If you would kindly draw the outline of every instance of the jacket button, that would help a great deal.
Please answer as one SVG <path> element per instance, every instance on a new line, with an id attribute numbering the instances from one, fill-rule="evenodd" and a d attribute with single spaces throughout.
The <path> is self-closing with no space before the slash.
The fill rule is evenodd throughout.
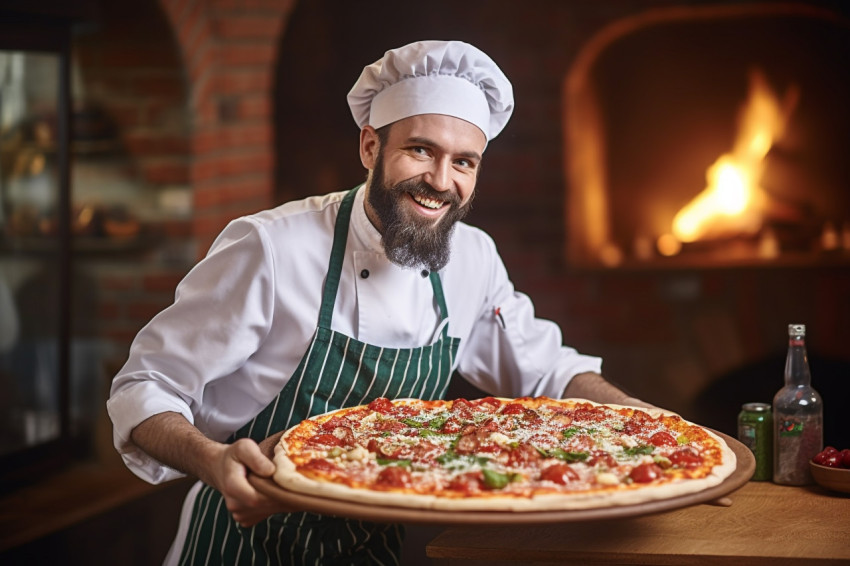
<path id="1" fill-rule="evenodd" d="M 421 272 L 421 276 L 424 278 L 429 276 L 429 271 L 427 270 L 422 270 Z"/>
<path id="2" fill-rule="evenodd" d="M 365 279 L 368 278 L 370 273 L 369 272 L 367 269 L 363 269 L 360 273 L 361 278 Z"/>

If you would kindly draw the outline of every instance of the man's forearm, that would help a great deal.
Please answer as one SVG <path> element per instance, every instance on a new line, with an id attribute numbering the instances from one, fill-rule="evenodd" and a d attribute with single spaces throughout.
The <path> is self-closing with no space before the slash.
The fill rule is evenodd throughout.
<path id="1" fill-rule="evenodd" d="M 147 454 L 168 466 L 198 478 L 206 483 L 214 485 L 208 465 L 217 458 L 225 448 L 224 445 L 208 438 L 178 413 L 167 412 L 155 415 L 140 423 L 133 431 L 131 435 L 133 442 Z"/>
<path id="2" fill-rule="evenodd" d="M 566 398 L 581 398 L 605 404 L 616 404 L 652 408 L 652 405 L 629 395 L 609 382 L 599 374 L 589 372 L 575 375 L 565 388 L 563 396 Z"/>

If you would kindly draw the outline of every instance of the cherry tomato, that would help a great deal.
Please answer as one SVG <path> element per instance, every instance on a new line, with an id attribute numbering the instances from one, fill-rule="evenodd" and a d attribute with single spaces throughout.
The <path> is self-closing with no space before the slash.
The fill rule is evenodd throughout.
<path id="1" fill-rule="evenodd" d="M 629 476 L 635 483 L 647 483 L 659 478 L 663 475 L 663 471 L 656 463 L 645 463 L 637 466 L 630 472 Z"/>
<path id="2" fill-rule="evenodd" d="M 842 457 L 840 452 L 835 452 L 827 455 L 823 463 L 823 465 L 830 467 L 838 468 L 842 467 Z"/>
<path id="3" fill-rule="evenodd" d="M 842 467 L 846 468 L 850 468 L 850 449 L 844 449 L 841 451 L 842 459 Z"/>
<path id="4" fill-rule="evenodd" d="M 556 463 L 556 464 L 549 466 L 541 471 L 540 478 L 542 480 L 547 480 L 561 485 L 565 485 L 572 481 L 578 480 L 579 476 L 568 464 Z"/>

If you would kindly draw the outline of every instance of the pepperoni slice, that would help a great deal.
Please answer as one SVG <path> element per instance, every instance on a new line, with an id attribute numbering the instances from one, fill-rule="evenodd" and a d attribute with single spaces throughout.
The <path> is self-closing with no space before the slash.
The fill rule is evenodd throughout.
<path id="1" fill-rule="evenodd" d="M 481 471 L 476 471 L 460 474 L 451 479 L 447 486 L 448 490 L 461 493 L 466 495 L 482 491 L 483 485 L 483 475 Z"/>
<path id="2" fill-rule="evenodd" d="M 508 403 L 501 409 L 500 413 L 507 415 L 518 415 L 523 414 L 526 409 L 524 406 L 518 403 Z"/>
<path id="3" fill-rule="evenodd" d="M 390 414 L 393 410 L 393 404 L 388 398 L 380 397 L 375 399 L 368 404 L 368 408 L 373 411 L 383 414 Z"/>
<path id="4" fill-rule="evenodd" d="M 330 447 L 343 445 L 343 440 L 333 434 L 327 433 L 323 433 L 314 436 L 307 440 L 307 444 L 313 446 L 321 446 Z"/>
<path id="5" fill-rule="evenodd" d="M 659 447 L 666 446 L 670 447 L 674 447 L 678 446 L 677 440 L 669 433 L 665 431 L 658 431 L 649 437 L 649 442 L 655 446 Z"/>
<path id="6" fill-rule="evenodd" d="M 703 463 L 703 459 L 696 450 L 690 447 L 686 447 L 675 452 L 669 456 L 670 461 L 675 467 L 684 468 L 694 468 L 699 466 Z"/>
<path id="7" fill-rule="evenodd" d="M 385 467 L 382 471 L 380 471 L 375 481 L 376 485 L 395 488 L 400 487 L 409 487 L 412 482 L 412 478 L 411 474 L 406 468 L 395 465 Z"/>

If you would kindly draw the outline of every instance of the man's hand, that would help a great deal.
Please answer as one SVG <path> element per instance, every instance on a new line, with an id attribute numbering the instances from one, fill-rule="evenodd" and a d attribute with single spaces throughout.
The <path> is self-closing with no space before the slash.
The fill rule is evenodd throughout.
<path id="1" fill-rule="evenodd" d="M 274 513 L 295 511 L 259 492 L 248 481 L 248 473 L 267 478 L 271 477 L 275 469 L 273 462 L 257 443 L 249 439 L 241 439 L 229 445 L 214 441 L 206 437 L 180 414 L 169 412 L 155 415 L 142 422 L 132 432 L 132 441 L 146 453 L 164 464 L 194 476 L 221 492 L 225 500 L 226 507 L 241 526 L 252 526 Z"/>
<path id="2" fill-rule="evenodd" d="M 629 396 L 624 392 L 609 382 L 599 374 L 589 372 L 576 375 L 568 384 L 563 393 L 564 398 L 580 398 L 604 404 L 615 404 L 653 409 L 658 407 L 634 397 Z"/>
<path id="3" fill-rule="evenodd" d="M 211 485 L 220 491 L 224 497 L 227 508 L 237 522 L 244 527 L 252 526 L 272 514 L 285 511 L 280 503 L 259 492 L 247 480 L 248 473 L 252 473 L 260 477 L 271 477 L 275 470 L 275 466 L 261 451 L 257 443 L 249 439 L 241 439 L 229 445 L 221 445 L 222 449 L 213 463 Z"/>

